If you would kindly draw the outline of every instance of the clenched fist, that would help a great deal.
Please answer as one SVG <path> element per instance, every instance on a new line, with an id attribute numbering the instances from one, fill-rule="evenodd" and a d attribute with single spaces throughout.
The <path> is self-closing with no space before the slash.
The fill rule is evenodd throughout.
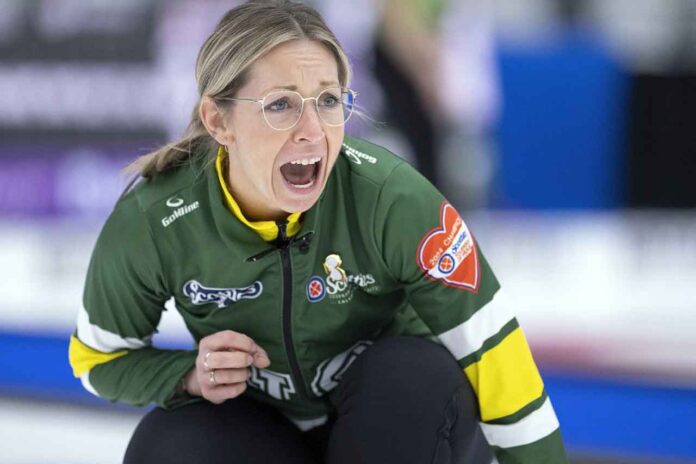
<path id="1" fill-rule="evenodd" d="M 242 333 L 226 330 L 208 336 L 202 339 L 199 344 L 199 351 L 195 366 L 184 376 L 184 388 L 189 394 L 203 397 L 215 404 L 219 404 L 228 399 L 234 398 L 245 392 L 250 372 L 249 366 L 253 365 L 258 368 L 265 368 L 271 365 L 267 353 L 250 338 Z"/>

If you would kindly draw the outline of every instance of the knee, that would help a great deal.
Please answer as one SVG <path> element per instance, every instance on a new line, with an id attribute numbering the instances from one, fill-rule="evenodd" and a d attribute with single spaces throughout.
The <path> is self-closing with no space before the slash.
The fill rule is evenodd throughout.
<path id="1" fill-rule="evenodd" d="M 445 347 L 426 339 L 414 337 L 394 337 L 379 341 L 358 358 L 347 374 L 347 378 L 357 390 L 362 390 L 361 385 L 375 394 L 385 393 L 395 395 L 403 394 L 407 397 L 420 397 L 425 394 L 432 398 L 438 397 L 447 402 L 454 392 L 458 390 L 469 393 L 468 383 L 462 370 L 454 358 Z"/>

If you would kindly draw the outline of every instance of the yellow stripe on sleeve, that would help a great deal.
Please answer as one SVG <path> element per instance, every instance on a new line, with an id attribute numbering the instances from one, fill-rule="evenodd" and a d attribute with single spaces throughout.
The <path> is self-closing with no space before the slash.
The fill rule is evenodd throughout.
<path id="1" fill-rule="evenodd" d="M 496 346 L 483 354 L 479 361 L 468 366 L 464 370 L 478 397 L 482 421 L 489 421 L 508 416 L 515 413 L 532 401 L 540 397 L 543 391 L 543 383 L 535 364 L 530 350 L 522 330 L 518 327 L 506 337 Z"/>
<path id="2" fill-rule="evenodd" d="M 124 350 L 111 353 L 106 353 L 95 350 L 84 344 L 74 336 L 71 336 L 69 348 L 69 360 L 75 377 L 79 377 L 84 373 L 89 371 L 97 365 L 105 363 L 122 356 L 126 355 L 128 351 Z"/>

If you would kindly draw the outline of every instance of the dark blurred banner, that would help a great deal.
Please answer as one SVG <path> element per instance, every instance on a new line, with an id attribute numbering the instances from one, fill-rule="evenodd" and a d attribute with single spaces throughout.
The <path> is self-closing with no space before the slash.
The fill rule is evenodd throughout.
<path id="1" fill-rule="evenodd" d="M 158 5 L 155 1 L 125 0 L 110 2 L 98 0 L 0 0 L 0 163 L 0 217 L 29 217 L 73 215 L 102 217 L 108 214 L 125 182 L 119 171 L 128 161 L 149 150 L 165 139 L 162 104 L 167 92 L 158 85 L 156 38 Z"/>
<path id="2" fill-rule="evenodd" d="M 0 139 L 0 156 L 7 156 L 10 145 L 76 145 L 137 140 L 144 145 L 163 138 L 164 132 L 157 108 L 144 97 L 156 95 L 153 68 L 155 63 L 156 3 L 151 1 L 125 0 L 110 2 L 91 0 L 1 0 L 0 5 Z"/>
<path id="3" fill-rule="evenodd" d="M 33 61 L 48 62 L 151 62 L 153 55 L 152 42 L 155 20 L 155 2 L 139 0 L 119 0 L 111 2 L 90 0 L 1 0 L 0 10 L 0 60 L 6 62 L 29 62 Z"/>

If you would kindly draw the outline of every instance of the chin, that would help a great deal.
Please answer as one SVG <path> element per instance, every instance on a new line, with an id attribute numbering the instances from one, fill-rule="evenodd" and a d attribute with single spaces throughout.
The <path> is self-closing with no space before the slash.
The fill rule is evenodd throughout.
<path id="1" fill-rule="evenodd" d="M 308 198 L 304 198 L 301 200 L 288 201 L 284 202 L 282 209 L 290 214 L 298 212 L 305 212 L 310 209 L 315 205 L 319 197 L 318 194 L 316 197 Z"/>

